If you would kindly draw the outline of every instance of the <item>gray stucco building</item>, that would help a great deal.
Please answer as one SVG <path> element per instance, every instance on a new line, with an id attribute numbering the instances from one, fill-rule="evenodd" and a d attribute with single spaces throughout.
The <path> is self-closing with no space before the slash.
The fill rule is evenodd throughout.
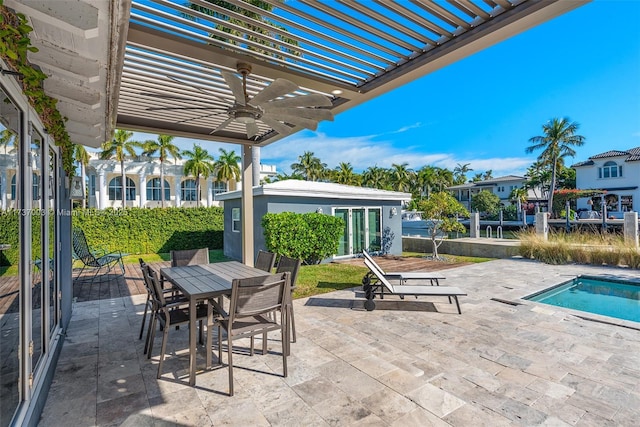
<path id="1" fill-rule="evenodd" d="M 330 183 L 293 180 L 287 180 L 253 187 L 254 205 L 254 257 L 260 249 L 266 249 L 261 220 L 264 214 L 286 212 L 303 213 L 316 212 L 343 218 L 346 226 L 340 241 L 338 252 L 333 258 L 351 257 L 365 249 L 376 251 L 385 246 L 390 254 L 400 255 L 402 251 L 402 226 L 400 213 L 403 202 L 411 200 L 411 194 Z M 241 191 L 222 193 L 217 199 L 224 201 L 224 255 L 236 259 L 242 259 L 241 200 Z"/>

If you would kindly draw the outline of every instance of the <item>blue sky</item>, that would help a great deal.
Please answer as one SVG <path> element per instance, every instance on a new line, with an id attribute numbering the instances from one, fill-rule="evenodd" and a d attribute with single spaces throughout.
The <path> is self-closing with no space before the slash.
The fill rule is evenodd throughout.
<path id="1" fill-rule="evenodd" d="M 579 133 L 586 137 L 585 146 L 577 148 L 577 157 L 566 162 L 570 164 L 587 159 L 591 155 L 614 149 L 623 150 L 640 146 L 640 0 L 596 0 L 581 7 L 336 116 L 333 122 L 322 122 L 316 131 L 302 131 L 261 149 L 262 164 L 276 164 L 278 171 L 290 173 L 290 165 L 305 151 L 311 151 L 332 169 L 342 162 L 350 162 L 357 173 L 370 166 L 390 167 L 392 163 L 406 163 L 414 169 L 429 165 L 452 169 L 458 164 L 470 163 L 473 173 L 492 169 L 494 177 L 510 174 L 522 175 L 538 155 L 524 153 L 530 137 L 540 135 L 542 125 L 553 117 L 567 117 L 580 124 Z M 219 147 L 240 152 L 239 146 L 201 141 L 201 145 L 217 158 Z M 189 148 L 198 141 L 175 138 L 181 147 Z M 137 139 L 155 138 L 154 135 L 136 134 Z"/>

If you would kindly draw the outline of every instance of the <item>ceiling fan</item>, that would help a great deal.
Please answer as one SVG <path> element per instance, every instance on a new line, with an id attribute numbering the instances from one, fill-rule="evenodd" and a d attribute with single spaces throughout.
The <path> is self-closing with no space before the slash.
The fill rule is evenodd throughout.
<path id="1" fill-rule="evenodd" d="M 261 133 L 256 121 L 260 121 L 282 135 L 290 135 L 294 128 L 289 125 L 299 126 L 313 130 L 317 129 L 318 122 L 322 120 L 333 120 L 333 113 L 328 109 L 317 107 L 329 107 L 333 105 L 328 97 L 317 93 L 294 96 L 285 96 L 300 89 L 296 84 L 288 80 L 280 78 L 275 80 L 252 98 L 248 96 L 246 87 L 247 77 L 251 72 L 251 65 L 240 62 L 237 66 L 237 72 L 242 75 L 241 79 L 233 73 L 221 70 L 221 75 L 230 89 L 235 99 L 234 105 L 222 107 L 217 101 L 209 107 L 203 106 L 177 107 L 151 107 L 146 110 L 220 110 L 218 112 L 199 117 L 203 118 L 216 115 L 227 114 L 228 118 L 210 132 L 210 136 L 223 129 L 234 121 L 245 124 L 247 139 L 253 139 Z M 183 100 L 188 100 L 180 96 L 162 95 L 162 97 Z M 200 91 L 212 95 L 211 90 L 194 87 Z M 173 80 L 185 84 L 187 83 L 175 78 L 168 77 Z M 181 120 L 182 123 L 193 119 Z M 154 94 L 144 94 L 150 96 Z"/>
<path id="2" fill-rule="evenodd" d="M 295 125 L 314 130 L 317 129 L 318 122 L 322 120 L 333 120 L 333 115 L 330 110 L 316 107 L 331 107 L 333 102 L 327 97 L 320 94 L 309 94 L 291 97 L 284 96 L 300 89 L 296 84 L 288 80 L 280 78 L 275 80 L 252 98 L 248 96 L 246 88 L 247 77 L 251 72 L 251 65 L 243 63 L 239 63 L 236 70 L 243 76 L 240 78 L 234 74 L 226 71 L 221 71 L 222 76 L 234 95 L 235 103 L 226 112 L 229 117 L 217 127 L 210 134 L 218 132 L 234 121 L 245 124 L 248 139 L 254 138 L 260 133 L 256 121 L 261 121 L 280 134 L 287 135 L 294 130 L 289 124 Z"/>

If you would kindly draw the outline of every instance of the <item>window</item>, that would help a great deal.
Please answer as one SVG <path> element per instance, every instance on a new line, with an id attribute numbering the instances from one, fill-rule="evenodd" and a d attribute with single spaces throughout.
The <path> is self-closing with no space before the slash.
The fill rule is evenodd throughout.
<path id="1" fill-rule="evenodd" d="M 232 208 L 232 231 L 235 232 L 240 232 L 241 230 L 240 208 Z"/>
<path id="2" fill-rule="evenodd" d="M 153 178 L 147 181 L 147 200 L 156 201 L 160 201 L 161 199 L 160 194 L 161 196 L 161 182 L 160 178 Z M 164 200 L 170 200 L 170 187 L 167 181 L 164 179 Z"/>
<path id="3" fill-rule="evenodd" d="M 89 175 L 89 193 L 91 196 L 95 196 L 96 188 L 96 175 Z"/>
<path id="4" fill-rule="evenodd" d="M 40 200 L 40 176 L 33 172 L 32 179 L 32 194 L 33 200 Z M 11 199 L 16 201 L 16 175 L 14 174 L 11 181 Z"/>
<path id="5" fill-rule="evenodd" d="M 181 185 L 181 199 L 184 201 L 197 201 L 196 188 L 196 184 L 195 180 L 191 179 L 186 179 L 188 180 L 183 181 Z"/>
<path id="6" fill-rule="evenodd" d="M 603 167 L 598 169 L 598 178 L 611 178 L 622 177 L 622 166 L 617 165 L 614 161 L 609 161 L 604 163 Z"/>
<path id="7" fill-rule="evenodd" d="M 213 200 L 216 200 L 216 196 L 227 191 L 227 184 L 226 182 L 218 181 L 213 181 L 212 190 Z"/>
<path id="8" fill-rule="evenodd" d="M 113 178 L 109 183 L 108 190 L 109 200 L 122 200 L 122 192 L 121 177 L 119 176 Z M 126 200 L 135 200 L 136 194 L 136 189 L 135 184 L 132 179 L 126 177 Z"/>

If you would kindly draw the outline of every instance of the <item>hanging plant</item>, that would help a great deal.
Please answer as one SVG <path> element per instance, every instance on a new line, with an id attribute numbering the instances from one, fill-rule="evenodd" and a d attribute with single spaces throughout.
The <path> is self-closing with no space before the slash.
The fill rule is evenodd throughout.
<path id="1" fill-rule="evenodd" d="M 66 118 L 62 117 L 56 106 L 57 100 L 47 95 L 44 90 L 43 83 L 48 76 L 27 61 L 27 52 L 38 52 L 37 48 L 31 45 L 29 35 L 34 29 L 28 25 L 27 17 L 23 14 L 15 14 L 3 5 L 3 0 L 0 0 L 0 56 L 11 70 L 20 74 L 18 81 L 21 85 L 23 92 L 28 99 L 30 104 L 39 116 L 47 132 L 61 149 L 63 168 L 69 176 L 73 176 L 75 169 L 73 158 L 73 146 L 65 126 Z"/>

